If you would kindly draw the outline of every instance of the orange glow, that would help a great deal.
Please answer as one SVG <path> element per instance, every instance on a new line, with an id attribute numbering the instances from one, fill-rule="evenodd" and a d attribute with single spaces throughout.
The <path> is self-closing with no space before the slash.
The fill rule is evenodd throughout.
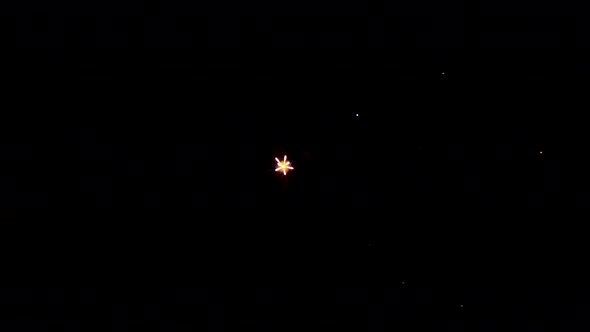
<path id="1" fill-rule="evenodd" d="M 287 172 L 294 169 L 291 165 L 291 163 L 287 160 L 287 156 L 285 154 L 283 161 L 281 161 L 277 158 L 275 158 L 278 167 L 274 170 L 277 172 L 281 172 L 285 175 L 287 175 Z"/>

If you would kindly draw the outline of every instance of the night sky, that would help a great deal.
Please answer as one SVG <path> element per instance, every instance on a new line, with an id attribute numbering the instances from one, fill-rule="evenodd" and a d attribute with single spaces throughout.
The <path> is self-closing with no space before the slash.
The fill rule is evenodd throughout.
<path id="1" fill-rule="evenodd" d="M 2 134 L 2 207 L 231 207 L 258 208 L 283 206 L 296 208 L 329 207 L 443 207 L 586 207 L 590 193 L 587 187 L 589 159 L 585 152 L 588 133 L 582 116 L 566 116 L 568 109 L 584 109 L 587 103 L 580 95 L 576 100 L 548 88 L 545 75 L 530 73 L 532 78 L 514 77 L 495 71 L 484 75 L 498 77 L 489 83 L 465 73 L 445 69 L 445 74 L 396 74 L 386 71 L 377 77 L 364 73 L 330 74 L 307 71 L 283 77 L 275 73 L 249 79 L 254 73 L 195 74 L 196 78 L 161 75 L 143 80 L 96 77 L 75 80 L 83 87 L 64 86 L 40 92 L 33 98 L 20 97 L 32 92 L 24 89 L 11 107 L 23 111 L 43 107 L 44 113 L 32 119 L 4 123 Z M 276 158 L 286 155 L 295 169 L 285 176 L 275 172 Z M 551 79 L 566 81 L 568 77 L 554 75 Z"/>
<path id="2" fill-rule="evenodd" d="M 317 331 L 382 331 L 393 330 L 416 331 L 544 331 L 558 329 L 573 331 L 586 331 L 589 322 L 583 313 L 565 309 L 566 305 L 587 297 L 589 293 L 548 290 L 531 290 L 510 291 L 495 289 L 473 289 L 469 291 L 429 290 L 401 283 L 380 289 L 354 288 L 264 288 L 255 290 L 207 288 L 178 288 L 148 292 L 137 288 L 125 291 L 102 288 L 71 290 L 55 289 L 15 289 L 2 291 L 2 317 L 21 314 L 19 318 L 4 322 L 5 328 L 24 330 L 32 328 L 47 327 L 68 331 L 187 331 L 192 330 L 221 331 L 272 331 L 277 330 L 296 331 L 302 329 Z"/>
<path id="3" fill-rule="evenodd" d="M 129 287 L 100 287 L 101 282 L 67 287 L 0 286 L 0 329 L 11 331 L 45 327 L 63 331 L 426 331 L 589 331 L 587 283 L 574 284 L 562 268 L 552 268 L 549 261 L 572 261 L 581 268 L 586 260 L 555 254 L 558 240 L 530 234 L 543 223 L 534 214 L 590 206 L 590 175 L 587 84 L 590 72 L 587 8 L 558 8 L 548 1 L 467 3 L 424 1 L 231 2 L 223 1 L 112 2 L 15 1 L 0 5 L 0 76 L 4 82 L 0 128 L 0 203 L 3 225 L 14 224 L 21 211 L 94 211 L 79 224 L 98 217 L 111 235 L 133 228 L 121 247 L 104 240 L 93 257 L 84 254 L 69 267 L 88 264 L 103 272 L 113 270 L 117 280 L 134 272 L 140 275 Z M 517 228 L 527 229 L 526 235 L 516 236 L 525 253 L 511 251 L 502 236 L 512 235 Z M 150 269 L 167 274 L 173 281 L 140 284 L 157 273 L 135 269 L 145 260 Z M 286 176 L 275 171 L 276 159 L 286 155 L 294 168 Z M 110 267 L 97 268 L 94 258 L 104 258 Z M 475 247 L 491 238 L 483 256 Z M 460 219 L 447 211 L 474 214 Z M 509 212 L 512 208 L 526 210 L 524 216 Z M 111 266 L 111 257 L 121 262 L 121 269 Z M 147 228 L 154 232 L 148 237 L 137 233 Z M 205 228 L 222 228 L 213 237 Z M 529 244 L 529 239 L 542 241 L 539 247 Z"/>
<path id="4" fill-rule="evenodd" d="M 30 6 L 14 4 L 2 12 L 3 60 L 6 114 L 23 120 L 2 122 L 2 207 L 201 207 L 334 206 L 363 207 L 407 206 L 498 207 L 586 206 L 589 200 L 586 146 L 588 133 L 582 115 L 588 104 L 583 85 L 588 77 L 588 23 L 574 8 L 560 9 L 536 2 L 533 10 L 526 6 L 478 5 L 388 2 L 359 5 L 352 2 L 250 5 L 177 2 L 163 3 L 124 2 L 114 7 L 108 4 L 52 4 L 39 1 Z M 274 171 L 274 157 L 287 155 L 297 170 L 288 175 L 288 185 Z"/>

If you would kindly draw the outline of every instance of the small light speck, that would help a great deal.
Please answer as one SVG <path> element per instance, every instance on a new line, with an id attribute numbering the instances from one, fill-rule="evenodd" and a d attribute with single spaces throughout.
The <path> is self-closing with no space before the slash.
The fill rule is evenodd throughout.
<path id="1" fill-rule="evenodd" d="M 358 117 L 359 115 L 357 112 L 356 116 Z"/>
<path id="2" fill-rule="evenodd" d="M 402 282 L 402 285 L 405 285 L 405 282 Z"/>
<path id="3" fill-rule="evenodd" d="M 465 306 L 463 305 L 459 306 L 462 308 Z"/>
<path id="4" fill-rule="evenodd" d="M 543 154 L 543 151 L 540 151 L 539 154 Z"/>

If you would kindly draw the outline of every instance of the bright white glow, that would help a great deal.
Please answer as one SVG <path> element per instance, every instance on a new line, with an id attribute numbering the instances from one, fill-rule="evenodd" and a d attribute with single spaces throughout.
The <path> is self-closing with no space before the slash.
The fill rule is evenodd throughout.
<path id="1" fill-rule="evenodd" d="M 278 167 L 274 170 L 277 172 L 283 172 L 284 175 L 287 175 L 287 171 L 295 169 L 291 166 L 291 163 L 287 160 L 287 156 L 285 154 L 283 162 L 281 161 L 277 158 L 274 159 L 277 161 L 277 165 Z"/>

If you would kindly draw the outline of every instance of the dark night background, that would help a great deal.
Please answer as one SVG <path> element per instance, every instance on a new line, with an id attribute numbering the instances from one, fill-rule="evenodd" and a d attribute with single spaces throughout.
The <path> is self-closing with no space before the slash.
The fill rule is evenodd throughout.
<path id="1" fill-rule="evenodd" d="M 364 207 L 405 206 L 499 207 L 585 206 L 589 200 L 585 122 L 580 114 L 589 106 L 583 86 L 589 74 L 587 27 L 582 8 L 556 8 L 543 2 L 506 8 L 501 3 L 472 5 L 398 2 L 354 3 L 249 4 L 172 2 L 168 3 L 140 2 L 65 4 L 39 1 L 5 5 L 1 21 L 5 116 L 25 117 L 24 123 L 7 119 L 2 124 L 2 207 L 237 207 L 293 206 L 298 207 Z M 273 157 L 286 153 L 296 167 L 286 187 L 273 172 Z"/>
<path id="2" fill-rule="evenodd" d="M 31 308 L 29 314 L 35 317 L 28 322 L 29 326 L 41 326 L 52 320 L 59 321 L 60 330 L 69 331 L 129 331 L 182 331 L 197 330 L 218 331 L 229 330 L 252 331 L 271 331 L 278 330 L 295 331 L 303 329 L 315 331 L 380 331 L 389 330 L 432 331 L 436 330 L 485 331 L 541 331 L 557 329 L 585 331 L 588 323 L 581 314 L 562 308 L 566 304 L 588 295 L 583 293 L 545 291 L 542 295 L 527 291 L 504 292 L 491 289 L 482 289 L 468 293 L 443 291 L 429 291 L 398 287 L 392 287 L 378 291 L 355 288 L 339 289 L 304 289 L 280 290 L 267 288 L 256 291 L 242 291 L 214 289 L 175 289 L 147 294 L 137 291 L 121 291 L 115 295 L 110 291 L 102 289 L 84 289 L 76 291 L 66 291 L 54 289 L 41 291 L 22 290 L 2 291 L 3 299 L 12 301 L 10 306 L 3 304 L 3 315 L 20 310 L 24 307 Z M 459 307 L 463 301 L 478 308 Z M 568 323 L 558 320 L 559 316 L 569 318 Z M 28 300 L 34 295 L 38 300 L 32 303 Z M 18 326 L 11 324 L 11 330 Z"/>
<path id="3" fill-rule="evenodd" d="M 226 285 L 199 288 L 189 283 L 127 288 L 72 287 L 64 288 L 3 286 L 0 291 L 0 324 L 8 331 L 35 329 L 118 331 L 137 330 L 344 331 L 440 330 L 465 331 L 588 331 L 588 289 L 539 280 L 548 275 L 541 272 L 510 286 L 514 267 L 549 257 L 530 254 L 517 257 L 500 283 L 492 276 L 452 280 L 446 253 L 454 238 L 446 235 L 433 242 L 420 232 L 409 235 L 399 229 L 411 218 L 436 213 L 417 227 L 448 222 L 438 211 L 449 208 L 465 212 L 479 207 L 486 215 L 509 208 L 585 208 L 590 200 L 587 120 L 583 116 L 588 107 L 587 82 L 590 73 L 587 7 L 556 7 L 551 3 L 386 1 L 278 2 L 82 2 L 16 1 L 1 4 L 0 25 L 2 119 L 0 123 L 0 202 L 4 217 L 19 215 L 10 208 L 178 208 L 197 207 L 198 218 L 185 225 L 164 212 L 159 227 L 169 231 L 180 224 L 182 230 L 224 217 L 249 225 L 253 209 L 292 226 L 291 217 L 304 215 L 302 222 L 316 225 L 299 227 L 297 237 L 280 236 L 243 233 L 240 241 L 207 238 L 188 242 L 157 239 L 150 243 L 159 248 L 181 243 L 184 258 L 193 263 L 196 250 L 214 264 L 243 266 Z M 339 275 L 335 258 L 344 260 L 349 269 L 365 275 L 349 287 L 305 287 L 296 281 L 289 286 L 264 288 L 237 281 L 283 264 L 287 266 L 298 256 L 297 272 L 309 276 Z M 348 238 L 305 236 L 328 222 L 332 213 L 336 222 L 370 224 L 373 231 Z M 106 218 L 118 230 L 153 213 L 138 209 Z M 287 182 L 274 172 L 274 158 L 287 154 L 295 167 Z M 498 258 L 504 241 L 498 239 L 490 257 L 470 260 L 463 249 L 463 268 L 492 264 L 486 258 Z M 436 268 L 417 257 L 423 255 L 441 257 Z M 199 262 L 197 275 L 214 269 Z M 139 259 L 129 249 L 128 263 Z M 520 216 L 511 228 L 528 221 Z M 249 256 L 259 257 L 260 271 Z M 430 267 L 417 279 L 420 266 Z M 466 237 L 477 243 L 482 238 L 472 235 Z M 395 239 L 385 229 L 395 227 Z M 86 256 L 78 262 L 94 262 Z"/>

